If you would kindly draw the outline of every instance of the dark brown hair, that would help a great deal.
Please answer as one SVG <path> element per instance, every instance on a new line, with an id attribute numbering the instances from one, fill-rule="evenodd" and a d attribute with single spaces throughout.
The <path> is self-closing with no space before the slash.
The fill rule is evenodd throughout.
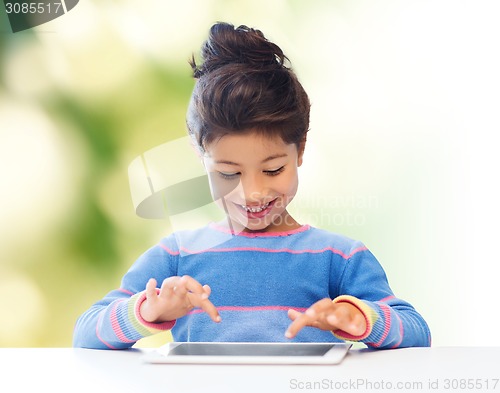
<path id="1" fill-rule="evenodd" d="M 202 46 L 201 53 L 203 63 L 198 66 L 193 57 L 190 63 L 193 69 L 194 76 L 197 80 L 192 95 L 187 114 L 187 125 L 189 134 L 204 152 L 207 145 L 226 134 L 247 132 L 251 130 L 273 137 L 278 136 L 287 144 L 295 143 L 298 148 L 308 132 L 310 104 L 308 97 L 293 71 L 285 63 L 289 62 L 281 49 L 275 44 L 266 39 L 262 32 L 242 25 L 236 28 L 229 23 L 216 23 L 210 30 L 209 37 Z"/>

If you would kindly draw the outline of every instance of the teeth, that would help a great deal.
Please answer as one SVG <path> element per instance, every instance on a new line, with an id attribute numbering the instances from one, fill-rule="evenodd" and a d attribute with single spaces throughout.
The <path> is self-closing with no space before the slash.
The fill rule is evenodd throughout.
<path id="1" fill-rule="evenodd" d="M 262 206 L 258 207 L 250 207 L 245 205 L 241 205 L 245 210 L 249 212 L 256 213 L 260 212 L 264 210 L 269 206 L 269 201 L 268 203 Z"/>

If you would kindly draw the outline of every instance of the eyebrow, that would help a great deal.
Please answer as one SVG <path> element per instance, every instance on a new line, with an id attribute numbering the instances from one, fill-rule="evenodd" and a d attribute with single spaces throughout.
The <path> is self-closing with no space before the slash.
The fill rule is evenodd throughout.
<path id="1" fill-rule="evenodd" d="M 265 163 L 269 161 L 271 161 L 278 158 L 286 157 L 289 156 L 285 153 L 281 153 L 283 154 L 278 154 L 272 155 L 264 159 L 261 163 Z M 226 160 L 216 160 L 215 163 L 220 164 L 224 164 L 236 166 L 241 166 L 241 164 L 236 163 L 232 161 Z"/>

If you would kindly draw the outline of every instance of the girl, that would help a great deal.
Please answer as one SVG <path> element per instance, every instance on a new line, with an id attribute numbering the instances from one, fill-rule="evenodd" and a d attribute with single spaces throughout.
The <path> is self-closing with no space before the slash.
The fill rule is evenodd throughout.
<path id="1" fill-rule="evenodd" d="M 410 304 L 394 296 L 381 265 L 362 243 L 297 222 L 286 209 L 296 193 L 298 185 L 298 168 L 302 163 L 308 128 L 310 104 L 307 95 L 291 69 L 286 66 L 287 58 L 279 47 L 265 38 L 260 31 L 243 26 L 237 28 L 227 23 L 217 23 L 211 28 L 209 36 L 202 48 L 203 63 L 198 66 L 193 59 L 191 63 L 196 81 L 187 116 L 188 132 L 199 153 L 208 174 L 212 197 L 227 213 L 224 222 L 210 224 L 198 230 L 176 232 L 165 238 L 141 256 L 123 278 L 121 288 L 111 292 L 82 315 L 77 322 L 74 335 L 74 346 L 92 348 L 127 348 L 143 337 L 170 328 L 175 341 L 274 341 L 331 342 L 345 340 L 360 341 L 375 349 L 430 345 L 430 334 L 427 324 Z"/>

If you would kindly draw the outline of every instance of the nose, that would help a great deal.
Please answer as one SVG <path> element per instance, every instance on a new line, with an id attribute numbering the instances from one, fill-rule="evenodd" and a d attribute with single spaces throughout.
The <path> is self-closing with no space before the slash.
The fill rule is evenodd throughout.
<path id="1" fill-rule="evenodd" d="M 258 203 L 264 198 L 267 193 L 267 188 L 264 180 L 260 176 L 252 175 L 242 176 L 240 183 L 242 195 L 244 199 L 246 204 Z"/>

